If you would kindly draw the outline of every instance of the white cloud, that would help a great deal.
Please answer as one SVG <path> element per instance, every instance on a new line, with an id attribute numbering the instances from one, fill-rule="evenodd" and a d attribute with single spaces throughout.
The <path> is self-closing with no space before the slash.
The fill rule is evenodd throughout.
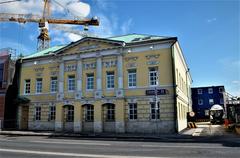
<path id="1" fill-rule="evenodd" d="M 69 40 L 74 42 L 81 39 L 83 37 L 81 36 L 76 34 L 70 33 L 65 33 L 66 35 L 64 36 L 68 37 Z"/>
<path id="2" fill-rule="evenodd" d="M 209 23 L 213 23 L 211 22 L 217 21 L 217 18 L 210 18 L 212 19 L 207 19 L 208 24 Z"/>
<path id="3" fill-rule="evenodd" d="M 121 27 L 122 34 L 126 34 L 130 32 L 129 31 L 132 25 L 133 25 L 133 21 L 131 18 L 129 19 L 125 22 L 123 24 Z"/>

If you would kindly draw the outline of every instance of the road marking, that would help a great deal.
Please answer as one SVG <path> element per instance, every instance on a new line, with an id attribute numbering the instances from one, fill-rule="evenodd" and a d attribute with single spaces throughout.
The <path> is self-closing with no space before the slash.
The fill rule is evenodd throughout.
<path id="1" fill-rule="evenodd" d="M 40 151 L 24 150 L 8 149 L 0 149 L 0 151 L 5 152 L 20 153 L 27 154 L 44 155 L 50 155 L 61 156 L 78 157 L 85 157 L 102 158 L 170 158 L 168 157 L 153 157 L 137 156 L 128 156 L 112 155 L 103 155 L 89 154 L 85 154 L 71 153 L 55 152 L 46 152 Z"/>
<path id="2" fill-rule="evenodd" d="M 212 148 L 211 149 L 213 148 L 214 149 L 222 149 L 231 148 L 229 147 L 215 146 L 182 146 L 184 145 L 174 146 L 175 145 L 171 146 L 167 146 L 153 145 L 142 145 L 142 147 L 149 147 L 164 148 L 196 148 L 201 149 L 199 148 L 206 149 Z"/>
<path id="3" fill-rule="evenodd" d="M 29 141 L 35 143 L 39 143 L 54 144 L 64 144 L 62 145 L 66 144 L 81 145 L 96 145 L 105 146 L 109 146 L 112 144 L 100 143 L 85 143 L 81 142 L 83 143 L 77 142 L 65 142 L 67 141 L 63 142 L 56 142 L 42 141 Z"/>

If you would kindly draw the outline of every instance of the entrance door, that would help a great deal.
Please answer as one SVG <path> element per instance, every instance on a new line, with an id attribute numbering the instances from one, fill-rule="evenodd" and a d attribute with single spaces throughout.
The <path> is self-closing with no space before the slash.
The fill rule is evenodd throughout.
<path id="1" fill-rule="evenodd" d="M 21 124 L 21 128 L 19 129 L 23 130 L 27 130 L 28 128 L 28 121 L 29 107 L 27 106 L 22 106 L 22 111 Z"/>

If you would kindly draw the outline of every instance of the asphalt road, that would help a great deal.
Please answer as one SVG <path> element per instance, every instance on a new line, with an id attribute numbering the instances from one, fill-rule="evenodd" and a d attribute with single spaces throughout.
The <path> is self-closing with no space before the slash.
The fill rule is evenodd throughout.
<path id="1" fill-rule="evenodd" d="M 206 142 L 207 139 L 199 140 L 171 140 L 167 141 L 167 140 L 162 141 L 160 140 L 156 141 L 150 140 L 131 140 L 115 140 L 113 139 L 101 140 L 69 138 L 52 138 L 36 136 L 8 136 L 0 135 L 0 158 L 46 158 L 81 157 L 104 158 L 137 158 L 158 157 L 162 158 L 171 157 L 187 157 L 191 158 L 196 157 L 209 157 L 213 158 L 226 157 L 234 157 L 239 158 L 240 152 L 240 142 L 233 142 L 237 140 L 234 139 L 230 141 L 223 140 L 222 143 L 219 139 L 217 142 L 213 141 Z"/>

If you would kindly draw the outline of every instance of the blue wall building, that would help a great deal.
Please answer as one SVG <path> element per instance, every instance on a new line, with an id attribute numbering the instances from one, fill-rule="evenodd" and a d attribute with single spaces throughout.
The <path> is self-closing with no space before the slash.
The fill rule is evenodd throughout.
<path id="1" fill-rule="evenodd" d="M 194 111 L 196 115 L 196 119 L 209 119 L 209 111 L 214 104 L 218 104 L 222 106 L 224 109 L 224 94 L 225 90 L 224 86 L 211 86 L 207 87 L 199 87 L 191 88 L 192 92 L 192 103 L 193 111 Z"/>

